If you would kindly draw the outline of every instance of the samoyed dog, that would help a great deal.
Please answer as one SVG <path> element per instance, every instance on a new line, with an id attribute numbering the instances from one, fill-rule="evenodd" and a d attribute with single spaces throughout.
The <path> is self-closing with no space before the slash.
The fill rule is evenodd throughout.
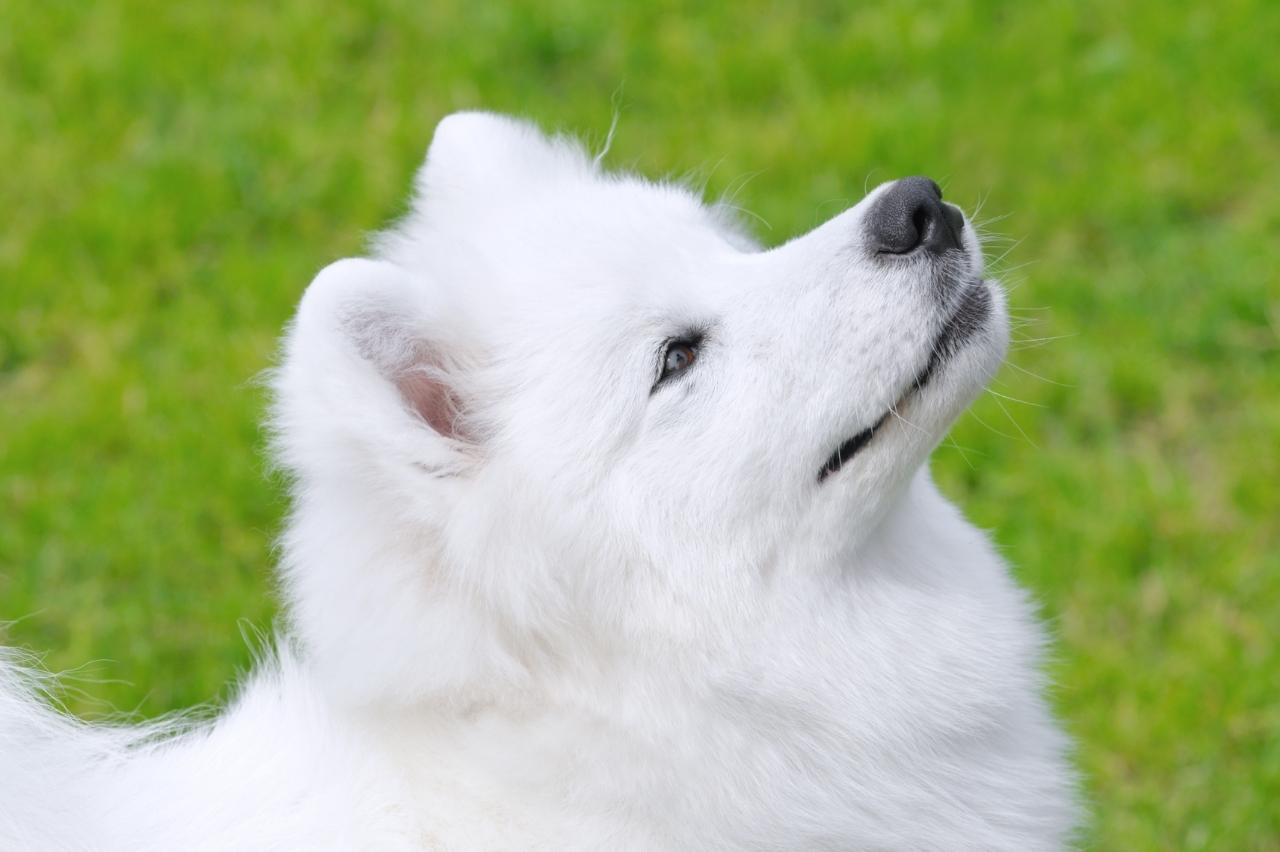
<path id="1" fill-rule="evenodd" d="M 281 565 L 289 619 L 278 649 L 216 720 L 175 730 L 85 725 L 47 708 L 33 674 L 9 660 L 0 682 L 0 850 L 659 850 L 1054 849 L 1069 843 L 1078 812 L 1067 741 L 1042 699 L 1044 632 L 991 543 L 934 488 L 925 465 L 928 454 L 1001 363 L 1007 340 L 1005 305 L 965 216 L 925 177 L 890 181 L 832 220 L 777 248 L 765 249 L 685 188 L 607 172 L 577 144 L 507 117 L 465 112 L 440 123 L 417 181 L 413 211 L 376 241 L 371 258 L 341 260 L 322 270 L 303 295 L 275 380 L 276 454 L 296 483 Z"/>

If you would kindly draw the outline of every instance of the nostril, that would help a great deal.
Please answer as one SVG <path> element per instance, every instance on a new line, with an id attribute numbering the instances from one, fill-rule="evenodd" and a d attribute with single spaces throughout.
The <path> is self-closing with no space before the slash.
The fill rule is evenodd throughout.
<path id="1" fill-rule="evenodd" d="M 941 253 L 951 248 L 958 248 L 963 225 L 963 218 L 958 209 L 941 201 L 941 190 L 935 182 L 926 177 L 912 177 L 899 180 L 881 194 L 868 214 L 866 224 L 868 242 L 874 251 L 884 254 L 910 254 L 922 247 L 933 253 Z"/>
<path id="2" fill-rule="evenodd" d="M 929 209 L 925 206 L 921 205 L 916 208 L 912 215 L 911 220 L 913 228 L 916 234 L 915 244 L 910 248 L 914 249 L 919 244 L 928 240 L 932 226 L 932 219 Z"/>
<path id="3" fill-rule="evenodd" d="M 943 217 L 950 234 L 955 240 L 957 245 L 959 245 L 965 222 L 964 216 L 960 209 L 956 205 L 948 203 L 942 203 Z"/>

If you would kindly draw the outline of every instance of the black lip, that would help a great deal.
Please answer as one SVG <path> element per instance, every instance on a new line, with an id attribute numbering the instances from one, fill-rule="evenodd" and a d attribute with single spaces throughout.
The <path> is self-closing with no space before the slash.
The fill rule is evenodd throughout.
<path id="1" fill-rule="evenodd" d="M 875 423 L 842 442 L 822 466 L 816 478 L 819 483 L 838 471 L 869 443 L 894 410 L 913 394 L 924 388 L 943 363 L 983 326 L 990 312 L 991 296 L 989 288 L 979 281 L 966 288 L 956 308 L 933 342 L 930 357 L 925 366 L 911 381 L 890 410 L 883 413 Z"/>
<path id="2" fill-rule="evenodd" d="M 852 458 L 872 439 L 879 428 L 889 416 L 889 412 L 885 412 L 876 423 L 860 432 L 843 442 L 821 468 L 818 475 L 818 483 L 822 482 L 830 475 L 838 472 L 845 462 Z"/>

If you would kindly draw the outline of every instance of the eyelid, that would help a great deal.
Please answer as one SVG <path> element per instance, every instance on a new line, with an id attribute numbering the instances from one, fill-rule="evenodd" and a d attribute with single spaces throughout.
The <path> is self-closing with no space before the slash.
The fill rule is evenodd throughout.
<path id="1" fill-rule="evenodd" d="M 663 385 L 687 372 L 688 368 L 677 373 L 664 375 L 665 367 L 664 363 L 667 354 L 672 346 L 678 344 L 686 345 L 700 353 L 706 334 L 704 330 L 698 329 L 692 329 L 687 332 L 669 337 L 662 341 L 657 351 L 656 378 L 650 390 L 651 397 Z"/>

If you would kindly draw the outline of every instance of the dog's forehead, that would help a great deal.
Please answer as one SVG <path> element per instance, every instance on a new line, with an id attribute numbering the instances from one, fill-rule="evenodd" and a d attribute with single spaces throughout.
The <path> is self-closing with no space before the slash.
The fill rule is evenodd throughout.
<path id="1" fill-rule="evenodd" d="M 717 227 L 717 216 L 696 193 L 680 183 L 652 181 L 639 175 L 591 168 L 515 172 L 506 183 L 466 193 L 450 192 L 439 186 L 429 186 L 418 201 L 422 207 L 437 214 L 432 220 L 452 230 L 492 235 L 498 232 L 543 232 L 557 240 L 550 248 L 590 247 L 594 235 L 612 235 L 617 243 L 649 238 L 669 240 L 676 234 L 694 234 Z"/>
<path id="2" fill-rule="evenodd" d="M 539 215 L 531 215 L 528 221 L 550 236 L 552 249 L 586 256 L 628 254 L 638 248 L 655 257 L 680 253 L 721 250 L 723 243 L 716 218 L 702 201 L 682 186 L 656 183 L 630 176 L 606 174 L 593 177 L 577 186 L 550 186 L 542 193 L 529 196 L 527 202 Z"/>
<path id="3" fill-rule="evenodd" d="M 437 209 L 432 237 L 435 247 L 433 261 L 467 269 L 468 274 L 445 276 L 473 288 L 502 291 L 514 298 L 532 291 L 549 296 L 565 290 L 638 295 L 662 286 L 663 282 L 694 275 L 723 257 L 741 250 L 715 212 L 685 188 L 621 175 L 597 174 L 517 185 L 481 204 L 470 203 L 458 209 Z"/>

